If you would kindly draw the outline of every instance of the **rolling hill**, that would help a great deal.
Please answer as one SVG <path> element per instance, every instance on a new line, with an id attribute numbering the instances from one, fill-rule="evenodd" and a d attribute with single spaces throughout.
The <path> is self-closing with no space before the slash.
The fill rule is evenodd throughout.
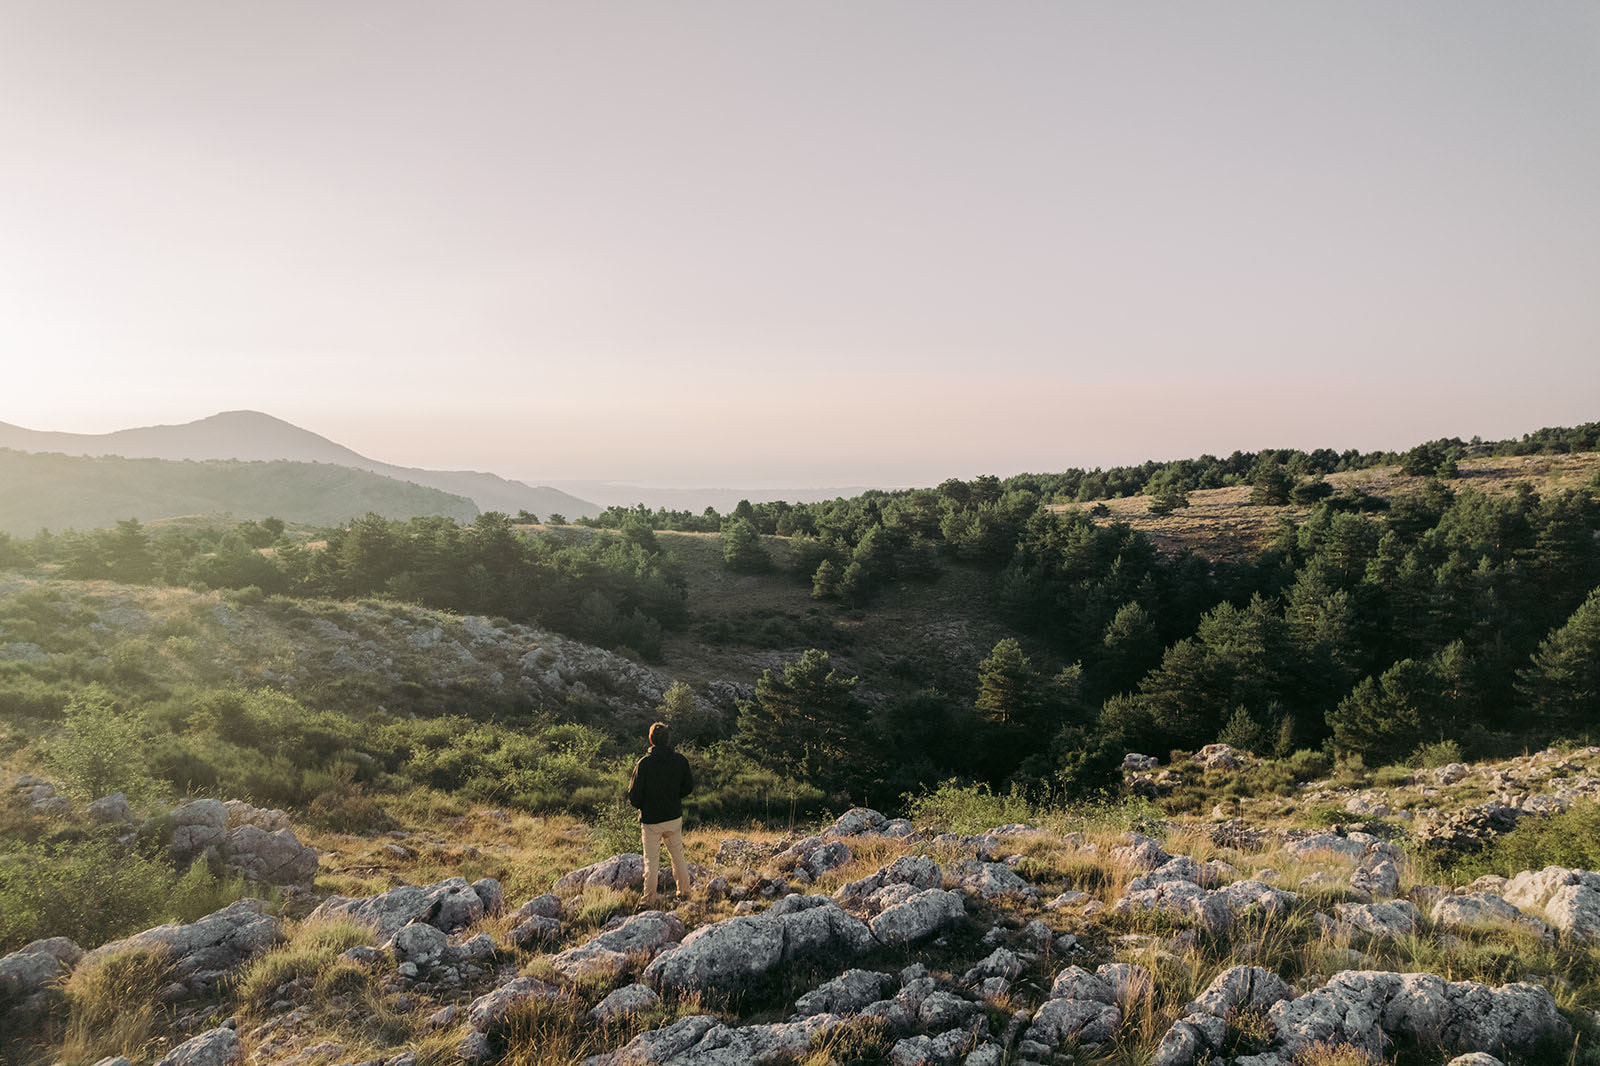
<path id="1" fill-rule="evenodd" d="M 502 511 L 513 515 L 524 509 L 542 515 L 556 512 L 572 518 L 596 514 L 601 509 L 588 501 L 547 486 L 537 487 L 489 473 L 472 471 L 438 471 L 403 467 L 373 460 L 317 434 L 261 412 L 232 410 L 185 424 L 142 427 L 101 434 L 82 434 L 36 431 L 0 422 L 0 447 L 26 452 L 57 452 L 69 455 L 179 460 L 207 460 L 286 461 L 328 464 L 359 470 L 469 498 L 480 511 Z"/>
<path id="2" fill-rule="evenodd" d="M 396 519 L 438 514 L 469 522 L 480 510 L 470 498 L 364 471 L 326 463 L 271 461 L 132 459 L 113 456 L 70 456 L 57 453 L 36 454 L 0 448 L 0 531 L 26 537 L 44 528 L 53 530 L 102 528 L 133 516 L 143 521 L 197 514 L 231 514 L 235 519 L 278 517 L 287 521 L 321 525 L 339 523 L 371 511 Z"/>

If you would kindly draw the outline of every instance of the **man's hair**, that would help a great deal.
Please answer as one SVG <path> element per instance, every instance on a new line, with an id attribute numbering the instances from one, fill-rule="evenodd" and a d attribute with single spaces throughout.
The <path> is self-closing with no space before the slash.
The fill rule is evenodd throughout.
<path id="1" fill-rule="evenodd" d="M 648 737 L 651 746 L 669 747 L 671 742 L 670 728 L 666 722 L 657 721 L 650 726 Z"/>

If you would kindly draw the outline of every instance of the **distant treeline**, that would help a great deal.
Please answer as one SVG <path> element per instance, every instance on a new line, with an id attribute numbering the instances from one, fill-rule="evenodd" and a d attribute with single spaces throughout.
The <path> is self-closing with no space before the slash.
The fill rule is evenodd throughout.
<path id="1" fill-rule="evenodd" d="M 1412 476 L 1454 476 L 1456 463 L 1467 458 L 1584 452 L 1600 449 L 1600 421 L 1573 427 L 1544 428 L 1516 439 L 1487 442 L 1480 439 L 1440 438 L 1401 452 L 1388 451 L 1271 449 L 1247 452 L 1237 450 L 1224 459 L 1207 454 L 1194 458 L 1088 470 L 1075 468 L 1052 474 L 1020 474 L 1004 479 L 986 475 L 965 483 L 952 478 L 935 490 L 870 491 L 855 500 L 886 499 L 935 492 L 950 498 L 975 495 L 995 497 L 1014 490 L 1026 491 L 1050 503 L 1088 502 L 1165 491 L 1185 492 L 1257 483 L 1276 474 L 1295 479 L 1396 464 Z M 807 504 L 741 502 L 727 517 L 708 506 L 703 512 L 613 506 L 579 523 L 596 528 L 620 529 L 624 522 L 642 522 L 652 529 L 693 532 L 719 532 L 727 519 L 742 518 L 751 521 L 762 534 L 817 534 L 819 523 L 844 500 Z"/>

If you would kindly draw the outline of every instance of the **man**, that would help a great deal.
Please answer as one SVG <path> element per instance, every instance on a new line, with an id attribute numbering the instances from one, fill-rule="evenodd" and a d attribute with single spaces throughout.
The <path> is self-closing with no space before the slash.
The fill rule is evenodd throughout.
<path id="1" fill-rule="evenodd" d="M 682 831 L 683 827 L 681 801 L 694 787 L 688 760 L 672 748 L 669 725 L 656 721 L 649 729 L 650 749 L 634 768 L 627 794 L 628 803 L 640 811 L 644 861 L 643 905 L 651 908 L 657 901 L 660 844 L 665 841 L 670 856 L 678 901 L 687 900 L 691 884 L 691 877 L 684 857 Z"/>

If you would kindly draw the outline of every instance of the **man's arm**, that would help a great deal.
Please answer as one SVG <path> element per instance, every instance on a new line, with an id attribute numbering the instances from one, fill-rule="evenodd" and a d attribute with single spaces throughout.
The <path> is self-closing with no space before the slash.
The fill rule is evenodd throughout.
<path id="1" fill-rule="evenodd" d="M 642 799 L 639 789 L 639 769 L 642 762 L 636 764 L 631 776 L 626 796 L 628 802 L 633 808 L 641 809 Z"/>
<path id="2" fill-rule="evenodd" d="M 686 757 L 683 757 L 683 770 L 680 797 L 686 796 L 690 794 L 694 788 L 694 784 L 691 767 Z"/>

